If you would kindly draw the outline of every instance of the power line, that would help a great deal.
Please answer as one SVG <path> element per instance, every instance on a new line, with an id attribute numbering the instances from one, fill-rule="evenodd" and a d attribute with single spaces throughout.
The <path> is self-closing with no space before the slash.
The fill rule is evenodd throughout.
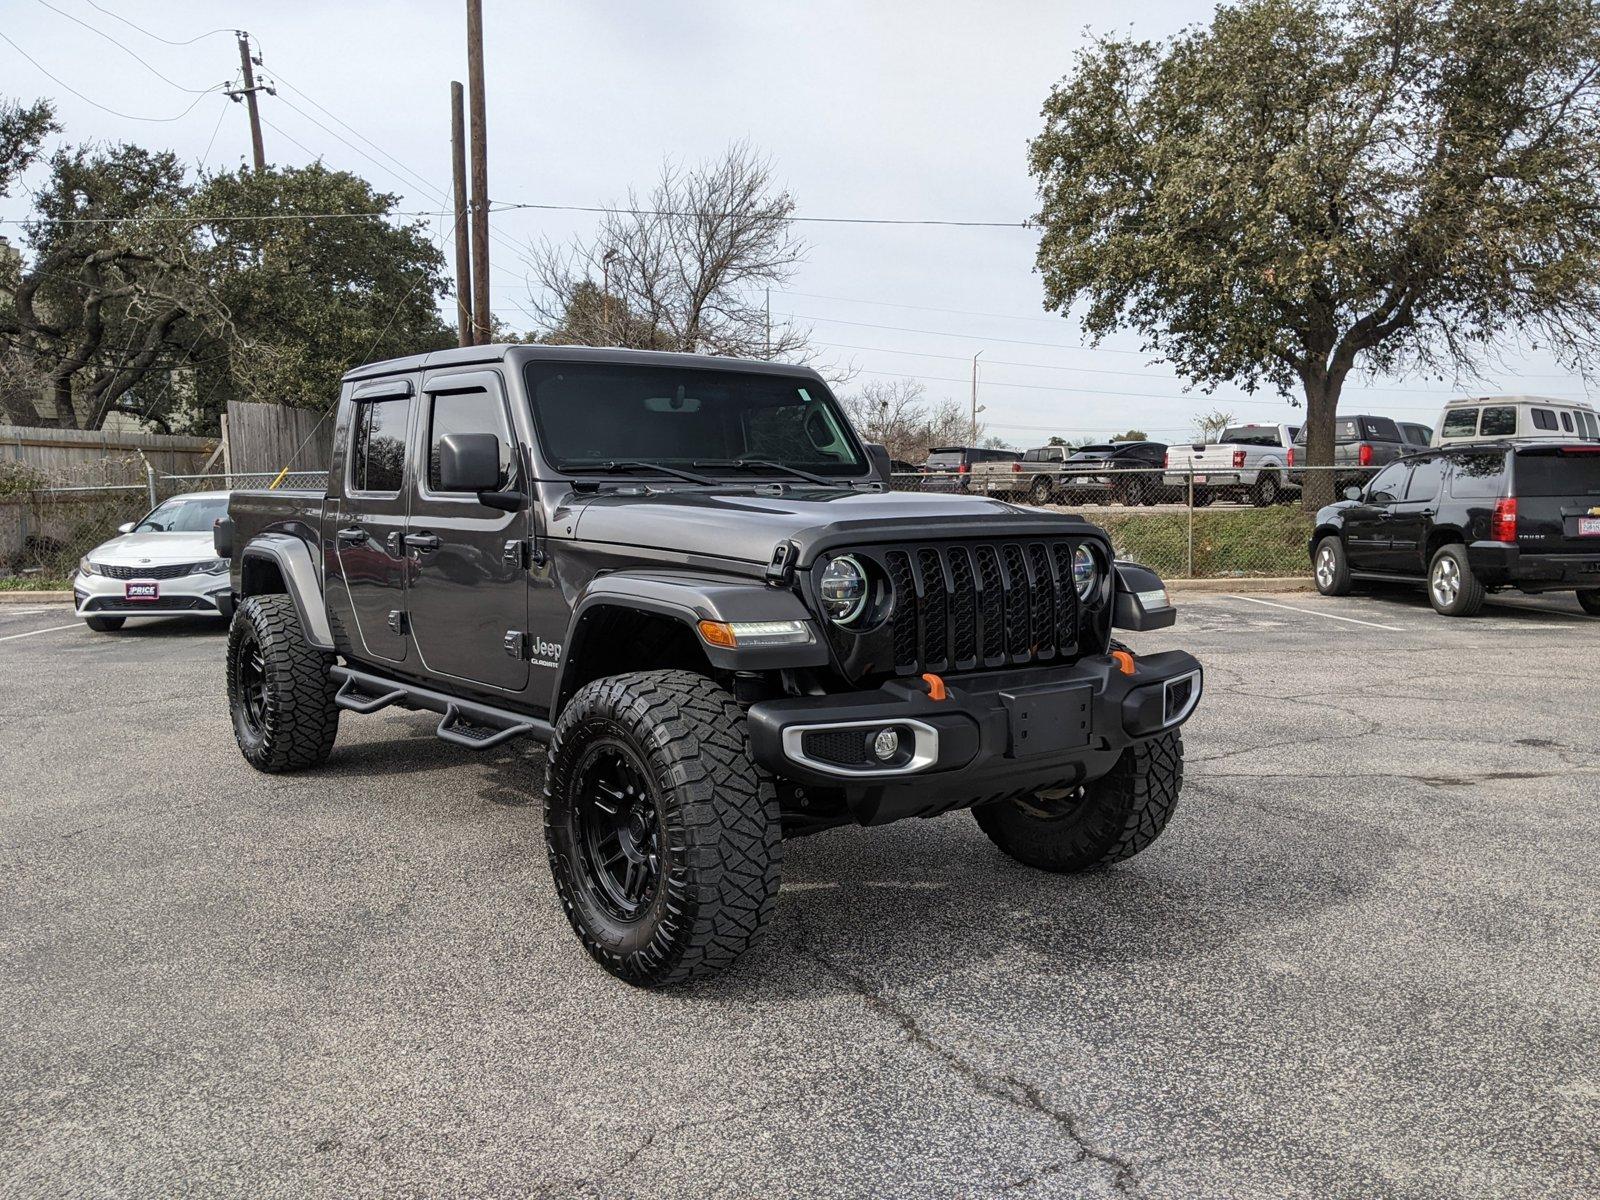
<path id="1" fill-rule="evenodd" d="M 151 123 L 172 123 L 184 118 L 208 95 L 215 94 L 227 85 L 220 84 L 199 94 L 184 110 L 172 117 L 150 117 L 122 112 L 100 103 L 70 85 L 52 73 L 29 54 L 8 35 L 0 30 L 0 37 L 49 79 L 75 96 L 94 107 L 119 118 Z"/>
<path id="2" fill-rule="evenodd" d="M 783 291 L 776 294 L 794 297 L 913 310 L 974 317 L 1046 323 L 1058 326 L 1063 318 L 1032 315 L 1009 314 L 928 306 L 852 297 L 831 296 L 790 291 Z M 1096 347 L 1083 347 L 1103 353 L 1114 353 L 1130 355 L 1142 355 L 1141 351 L 1112 350 Z"/>
<path id="3" fill-rule="evenodd" d="M 141 56 L 115 38 L 71 13 L 59 8 L 45 0 L 36 0 L 42 6 L 75 23 L 115 46 L 159 78 L 177 89 L 191 94 L 204 95 L 217 89 L 191 89 L 177 83 L 156 68 Z"/>
<path id="4" fill-rule="evenodd" d="M 222 34 L 237 34 L 237 30 L 222 28 L 214 29 L 183 41 L 171 40 L 151 32 L 120 15 L 103 7 L 94 0 L 84 0 L 93 8 L 131 28 L 147 37 L 171 46 L 182 47 L 187 46 L 211 36 Z"/>
<path id="5" fill-rule="evenodd" d="M 1006 222 L 942 219 L 884 218 L 852 217 L 822 217 L 786 215 L 772 219 L 789 223 L 801 223 L 888 226 L 916 226 L 1027 229 L 1031 227 L 1027 222 Z M 498 211 L 517 210 L 528 210 L 617 215 L 669 217 L 701 217 L 702 213 L 606 206 L 588 206 L 514 202 L 504 202 Z"/>

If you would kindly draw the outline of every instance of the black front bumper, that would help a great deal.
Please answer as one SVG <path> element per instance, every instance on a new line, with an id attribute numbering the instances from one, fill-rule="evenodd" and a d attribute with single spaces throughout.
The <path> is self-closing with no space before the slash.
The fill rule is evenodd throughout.
<path id="1" fill-rule="evenodd" d="M 1083 783 L 1108 773 L 1127 745 L 1183 724 L 1199 700 L 1204 680 L 1199 662 L 1185 652 L 1171 651 L 1137 658 L 1130 675 L 1110 656 L 1089 656 L 1070 666 L 1026 668 L 963 676 L 948 682 L 946 699 L 936 702 L 918 679 L 899 679 L 871 691 L 765 701 L 751 706 L 748 716 L 752 749 L 757 762 L 778 777 L 801 786 L 842 788 L 854 817 L 863 824 L 879 824 L 909 816 L 925 816 L 1001 798 Z M 873 738 L 884 729 L 893 730 L 900 749 L 887 764 L 874 757 Z"/>

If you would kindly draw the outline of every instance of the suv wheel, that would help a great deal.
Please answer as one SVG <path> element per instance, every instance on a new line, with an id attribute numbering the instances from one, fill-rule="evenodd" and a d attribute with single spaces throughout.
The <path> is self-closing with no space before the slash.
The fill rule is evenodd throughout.
<path id="1" fill-rule="evenodd" d="M 1585 613 L 1596 616 L 1600 616 L 1600 589 L 1589 589 L 1576 591 L 1578 603 Z"/>
<path id="2" fill-rule="evenodd" d="M 1080 787 L 980 805 L 972 810 L 978 824 L 997 847 L 1022 864 L 1053 872 L 1074 872 L 1108 865 L 1132 857 L 1152 843 L 1165 828 L 1175 808 L 1182 785 L 1183 754 L 1180 730 L 1173 730 L 1127 747 L 1109 774 Z"/>
<path id="3" fill-rule="evenodd" d="M 1351 577 L 1347 559 L 1341 539 L 1336 535 L 1326 535 L 1317 545 L 1313 563 L 1315 583 L 1319 592 L 1325 595 L 1339 596 L 1348 594 L 1351 590 Z"/>
<path id="4" fill-rule="evenodd" d="M 1281 498 L 1281 486 L 1277 473 L 1269 471 L 1263 471 L 1260 476 L 1252 493 L 1252 501 L 1256 507 L 1269 507 L 1279 502 Z"/>
<path id="5" fill-rule="evenodd" d="M 91 616 L 85 618 L 85 623 L 90 630 L 97 632 L 113 632 L 121 629 L 125 622 L 126 618 L 118 616 Z"/>
<path id="6" fill-rule="evenodd" d="M 556 890 L 571 925 L 593 959 L 628 983 L 648 987 L 678 983 L 724 970 L 748 948 L 773 910 L 778 892 L 782 849 L 777 790 L 757 770 L 749 754 L 745 716 L 731 696 L 710 679 L 683 671 L 648 671 L 605 678 L 584 686 L 565 707 L 555 729 L 546 776 L 545 840 Z"/>
<path id="7" fill-rule="evenodd" d="M 1429 597 L 1436 611 L 1444 615 L 1457 616 L 1473 616 L 1482 608 L 1486 593 L 1484 587 L 1476 578 L 1469 563 L 1464 546 L 1451 543 L 1440 548 L 1434 555 L 1429 569 L 1428 584 Z"/>
<path id="8" fill-rule="evenodd" d="M 1049 503 L 1051 492 L 1050 481 L 1043 477 L 1039 477 L 1031 484 L 1028 494 L 1029 502 L 1037 507 Z"/>
<path id="9" fill-rule="evenodd" d="M 277 774 L 322 764 L 329 757 L 336 737 L 340 710 L 334 701 L 337 688 L 328 673 L 333 657 L 308 645 L 292 600 L 286 594 L 249 597 L 237 607 L 229 632 L 226 661 L 227 692 L 236 739 L 244 758 L 258 770 Z"/>

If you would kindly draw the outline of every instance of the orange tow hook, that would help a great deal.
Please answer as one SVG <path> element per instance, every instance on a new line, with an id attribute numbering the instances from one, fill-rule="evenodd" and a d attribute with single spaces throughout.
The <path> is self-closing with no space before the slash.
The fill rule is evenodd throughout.
<path id="1" fill-rule="evenodd" d="M 1135 673 L 1135 659 L 1131 652 L 1121 649 L 1112 650 L 1110 656 L 1118 665 L 1120 672 L 1126 675 L 1131 675 Z"/>
<path id="2" fill-rule="evenodd" d="M 943 701 L 947 699 L 947 692 L 945 684 L 940 676 L 930 673 L 925 673 L 920 677 L 928 685 L 928 695 L 931 701 Z"/>

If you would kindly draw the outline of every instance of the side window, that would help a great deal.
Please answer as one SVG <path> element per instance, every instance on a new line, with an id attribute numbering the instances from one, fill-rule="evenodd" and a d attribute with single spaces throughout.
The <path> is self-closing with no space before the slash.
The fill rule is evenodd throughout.
<path id="1" fill-rule="evenodd" d="M 1557 429 L 1556 416 L 1553 410 L 1535 407 L 1530 410 L 1534 427 L 1541 430 L 1548 430 L 1553 431 Z"/>
<path id="2" fill-rule="evenodd" d="M 1563 409 L 1560 413 L 1562 427 L 1565 432 L 1573 432 L 1572 413 Z"/>
<path id="3" fill-rule="evenodd" d="M 1441 437 L 1470 437 L 1476 434 L 1480 410 L 1476 408 L 1460 408 L 1451 410 L 1446 414 L 1442 426 Z"/>
<path id="4" fill-rule="evenodd" d="M 1453 496 L 1459 498 L 1498 498 L 1504 491 L 1505 458 L 1502 453 L 1464 455 L 1454 461 L 1450 491 Z"/>
<path id="5" fill-rule="evenodd" d="M 482 390 L 436 394 L 430 399 L 429 432 L 428 489 L 435 492 L 442 491 L 440 475 L 440 441 L 445 435 L 461 433 L 492 433 L 498 438 L 500 449 L 501 487 L 505 485 L 511 474 L 511 442 L 503 408 L 497 396 Z"/>
<path id="6" fill-rule="evenodd" d="M 407 432 L 412 401 L 408 397 L 357 404 L 351 435 L 349 484 L 351 491 L 395 495 L 402 487 Z"/>
<path id="7" fill-rule="evenodd" d="M 1041 461 L 1044 452 L 1040 450 L 1029 450 L 1024 452 L 1022 461 L 1027 462 L 1034 462 Z"/>
<path id="8" fill-rule="evenodd" d="M 1375 503 L 1386 503 L 1401 499 L 1405 494 L 1406 477 L 1411 469 L 1411 463 L 1407 461 L 1396 461 L 1385 468 L 1374 478 L 1368 488 L 1367 495 L 1368 500 Z"/>
<path id="9" fill-rule="evenodd" d="M 1380 417 L 1369 417 L 1364 420 L 1367 430 L 1367 437 L 1372 440 L 1399 442 L 1403 441 L 1397 426 L 1391 419 Z"/>
<path id="10" fill-rule="evenodd" d="M 1438 495 L 1445 465 L 1444 459 L 1435 457 L 1416 461 L 1404 498 L 1408 501 L 1433 501 Z"/>
<path id="11" fill-rule="evenodd" d="M 1593 413 L 1580 410 L 1578 414 L 1582 428 L 1582 436 L 1589 440 L 1595 440 L 1600 439 L 1600 422 Z"/>
<path id="12" fill-rule="evenodd" d="M 1515 436 L 1517 431 L 1516 408 L 1508 406 L 1495 406 L 1483 408 L 1479 431 L 1480 435 L 1490 437 Z"/>

